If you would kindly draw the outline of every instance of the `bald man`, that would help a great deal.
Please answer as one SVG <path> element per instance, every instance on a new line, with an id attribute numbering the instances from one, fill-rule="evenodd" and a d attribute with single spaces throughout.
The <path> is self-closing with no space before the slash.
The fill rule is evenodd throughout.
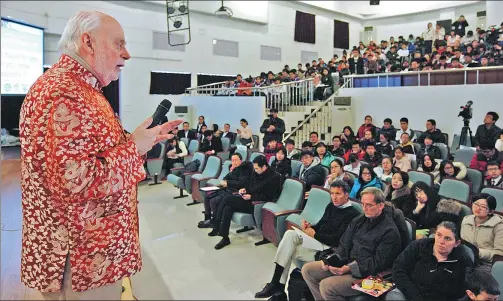
<path id="1" fill-rule="evenodd" d="M 154 144 L 168 137 L 168 132 L 179 124 L 180 120 L 170 122 L 147 130 L 153 119 L 148 119 L 130 134 L 126 134 L 120 122 L 100 90 L 119 77 L 121 69 L 130 58 L 121 25 L 112 17 L 96 11 L 81 11 L 69 20 L 63 33 L 59 45 L 62 54 L 58 62 L 35 82 L 28 92 L 22 107 L 20 120 L 23 226 L 23 234 L 21 268 L 21 280 L 27 286 L 41 291 L 46 300 L 121 300 L 121 279 L 129 276 L 140 270 L 142 265 L 139 238 L 137 183 L 145 178 L 144 156 Z"/>

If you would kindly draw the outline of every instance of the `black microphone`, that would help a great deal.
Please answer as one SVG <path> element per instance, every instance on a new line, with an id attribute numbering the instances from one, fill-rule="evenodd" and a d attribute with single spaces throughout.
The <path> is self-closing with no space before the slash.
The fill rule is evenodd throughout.
<path id="1" fill-rule="evenodd" d="M 169 100 L 165 99 L 158 105 L 158 106 L 156 110 L 152 116 L 153 121 L 151 125 L 147 128 L 150 129 L 160 124 L 160 123 L 169 111 L 172 105 L 172 104 Z"/>

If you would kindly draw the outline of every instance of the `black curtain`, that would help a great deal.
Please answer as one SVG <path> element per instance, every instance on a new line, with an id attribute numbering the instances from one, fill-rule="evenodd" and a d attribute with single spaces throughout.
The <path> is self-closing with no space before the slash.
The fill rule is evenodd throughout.
<path id="1" fill-rule="evenodd" d="M 210 84 L 226 81 L 235 79 L 235 76 L 214 75 L 199 74 L 197 74 L 197 86 L 205 85 Z"/>
<path id="2" fill-rule="evenodd" d="M 315 44 L 316 36 L 315 15 L 301 12 L 296 10 L 295 28 L 294 41 L 306 43 Z"/>
<path id="3" fill-rule="evenodd" d="M 112 108 L 116 114 L 119 114 L 119 105 L 120 101 L 119 88 L 119 83 L 120 79 L 113 81 L 107 86 L 102 89 L 103 93 L 103 94 L 110 104 Z"/>
<path id="4" fill-rule="evenodd" d="M 26 95 L 1 95 L 1 128 L 5 128 L 10 131 L 12 129 L 19 127 L 20 113 L 21 107 L 23 102 Z M 10 132 L 15 136 L 18 136 L 18 132 L 14 133 Z"/>
<path id="5" fill-rule="evenodd" d="M 336 20 L 334 20 L 334 40 L 333 42 L 334 48 L 345 49 L 349 49 L 349 23 Z"/>
<path id="6" fill-rule="evenodd" d="M 151 77 L 150 94 L 173 95 L 185 94 L 185 89 L 191 87 L 191 74 L 169 73 L 151 72 Z"/>

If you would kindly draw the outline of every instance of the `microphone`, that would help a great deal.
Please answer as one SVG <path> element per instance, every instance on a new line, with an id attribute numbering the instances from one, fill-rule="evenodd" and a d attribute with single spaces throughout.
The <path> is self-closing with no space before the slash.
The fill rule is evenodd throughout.
<path id="1" fill-rule="evenodd" d="M 156 110 L 152 116 L 153 120 L 152 124 L 147 128 L 150 129 L 158 125 L 163 119 L 169 111 L 172 105 L 172 104 L 169 100 L 165 99 L 158 105 L 158 106 Z"/>

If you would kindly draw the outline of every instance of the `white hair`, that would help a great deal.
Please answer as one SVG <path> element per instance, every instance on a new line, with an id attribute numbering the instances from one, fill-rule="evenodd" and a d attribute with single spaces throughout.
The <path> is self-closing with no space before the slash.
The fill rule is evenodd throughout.
<path id="1" fill-rule="evenodd" d="M 79 40 L 83 33 L 90 33 L 94 31 L 99 28 L 102 22 L 102 17 L 104 14 L 98 11 L 87 10 L 85 11 L 79 11 L 76 15 L 69 19 L 63 32 L 60 40 L 58 44 L 58 49 L 61 51 L 69 51 L 75 53 L 79 50 Z"/>

